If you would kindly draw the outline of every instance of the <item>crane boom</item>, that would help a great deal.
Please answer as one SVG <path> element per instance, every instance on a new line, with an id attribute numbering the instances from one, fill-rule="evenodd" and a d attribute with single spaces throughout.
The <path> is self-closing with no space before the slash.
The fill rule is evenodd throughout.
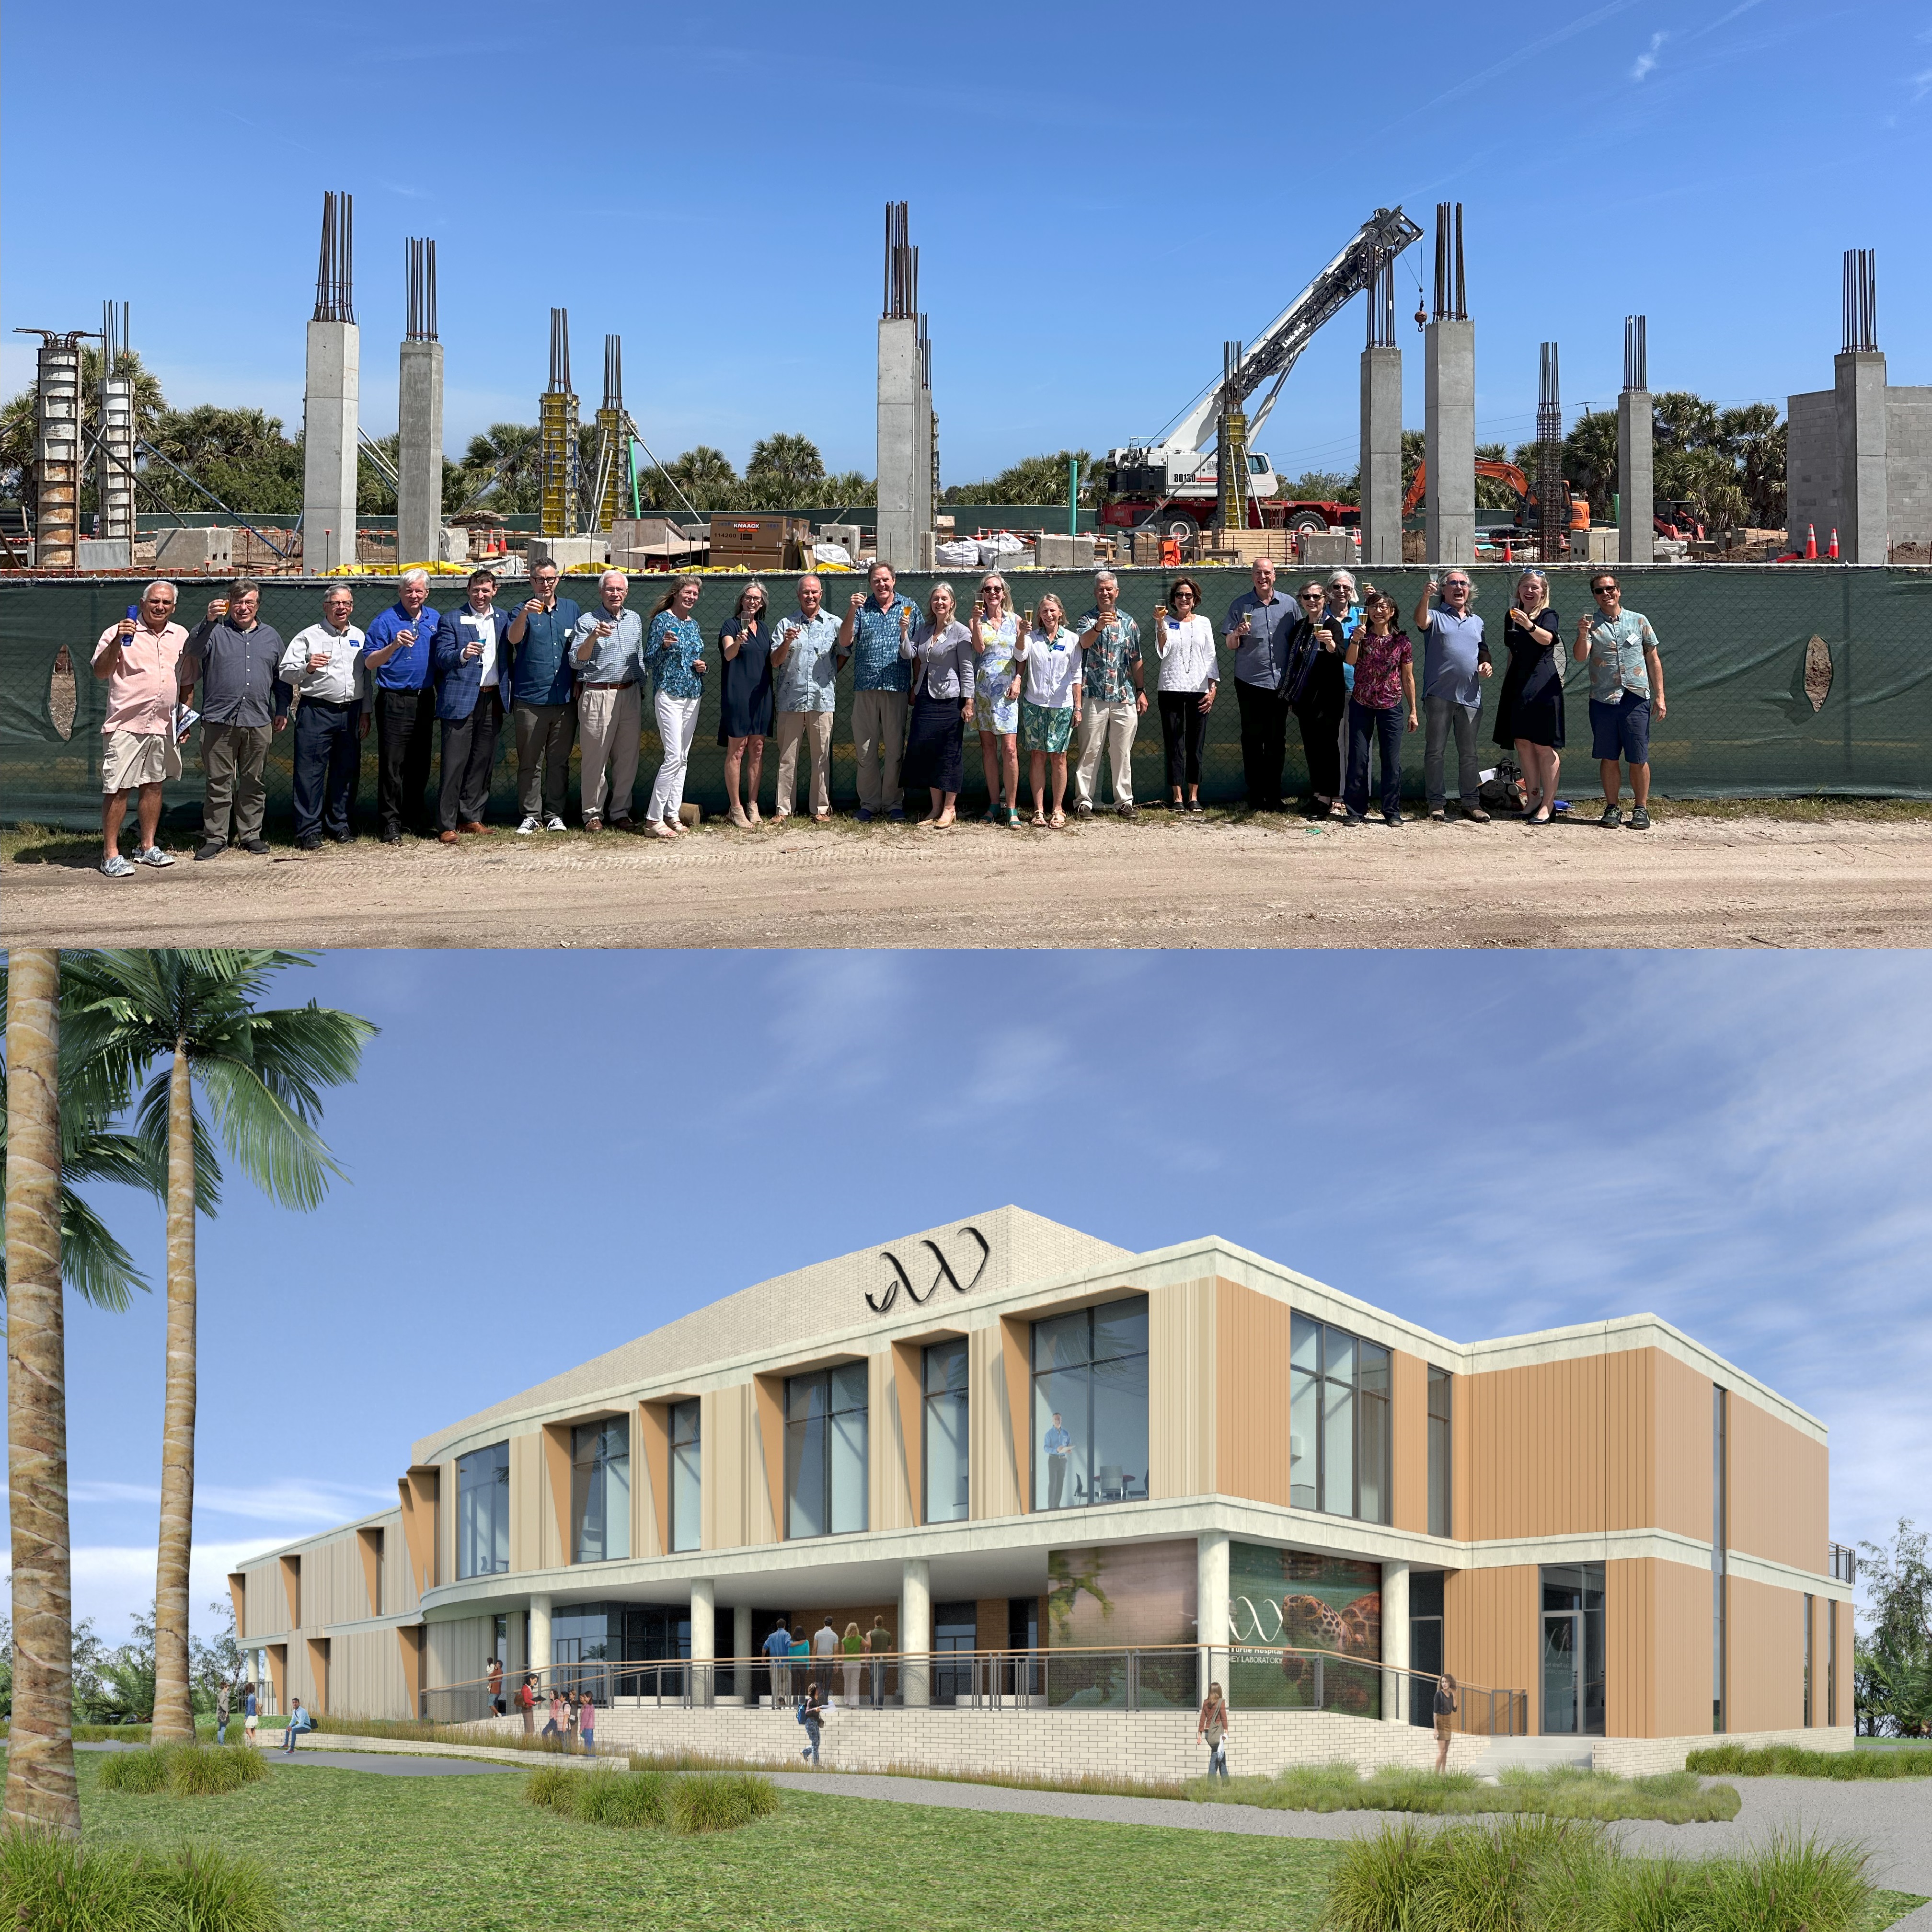
<path id="1" fill-rule="evenodd" d="M 1274 388 L 1248 428 L 1250 439 L 1258 434 L 1288 374 L 1316 333 L 1354 296 L 1368 287 L 1378 266 L 1420 238 L 1423 231 L 1398 208 L 1378 209 L 1336 256 L 1245 351 L 1228 380 L 1214 382 L 1162 444 L 1167 448 L 1198 451 L 1210 446 L 1223 406 L 1244 406 L 1247 398 L 1271 380 Z"/>

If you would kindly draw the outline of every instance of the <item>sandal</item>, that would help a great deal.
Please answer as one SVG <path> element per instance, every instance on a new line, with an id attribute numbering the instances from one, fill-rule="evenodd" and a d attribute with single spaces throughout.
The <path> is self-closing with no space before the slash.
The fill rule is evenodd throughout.
<path id="1" fill-rule="evenodd" d="M 1010 829 L 1018 829 L 1022 824 L 1021 816 L 1017 808 L 1010 807 L 1006 809 L 1004 823 Z"/>
<path id="2" fill-rule="evenodd" d="M 1066 823 L 1066 819 L 1064 811 L 1056 810 L 1052 814 L 1049 824 L 1052 829 L 1064 829 Z"/>
<path id="3" fill-rule="evenodd" d="M 982 822 L 990 824 L 999 824 L 1004 822 L 1005 814 L 997 802 L 990 805 L 982 816 Z"/>
<path id="4" fill-rule="evenodd" d="M 1030 821 L 1032 826 L 1040 829 L 1046 829 L 1049 823 L 1043 812 L 1036 810 Z"/>

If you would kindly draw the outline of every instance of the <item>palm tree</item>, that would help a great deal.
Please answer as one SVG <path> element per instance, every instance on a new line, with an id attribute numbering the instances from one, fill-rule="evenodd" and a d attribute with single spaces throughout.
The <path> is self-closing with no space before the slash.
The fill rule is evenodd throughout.
<path id="1" fill-rule="evenodd" d="M 214 1213 L 222 1179 L 213 1144 L 215 1134 L 254 1183 L 280 1205 L 310 1211 L 321 1204 L 331 1175 L 340 1173 L 316 1130 L 324 1089 L 355 1078 L 363 1044 L 376 1030 L 364 1018 L 316 1006 L 262 1012 L 256 1005 L 275 972 L 313 962 L 304 955 L 266 950 L 172 949 L 101 952 L 92 958 L 92 993 L 77 1023 L 86 1052 L 126 1072 L 130 1087 L 160 1061 L 136 1105 L 136 1131 L 166 1175 L 167 1325 L 163 1460 L 155 1610 L 155 1740 L 193 1738 L 188 1607 L 196 1404 L 196 1212 Z M 212 1114 L 213 1134 L 194 1100 L 197 1083 Z"/>
<path id="2" fill-rule="evenodd" d="M 152 1185 L 154 1170 L 137 1142 L 103 1129 L 118 1100 L 108 1067 L 77 1067 L 71 1050 L 63 1058 L 61 1010 L 74 992 L 52 949 L 14 949 L 10 974 L 0 969 L 0 1006 L 5 1009 L 7 1075 L 0 1076 L 0 1159 L 4 1159 L 4 1289 L 12 1288 L 8 1318 L 9 1472 L 14 1655 L 4 1808 L 8 1818 L 77 1836 L 80 1826 L 72 1749 L 71 1607 L 66 1451 L 62 1280 L 96 1305 L 124 1310 L 134 1288 L 146 1286 L 125 1251 L 68 1184 L 88 1177 Z"/>

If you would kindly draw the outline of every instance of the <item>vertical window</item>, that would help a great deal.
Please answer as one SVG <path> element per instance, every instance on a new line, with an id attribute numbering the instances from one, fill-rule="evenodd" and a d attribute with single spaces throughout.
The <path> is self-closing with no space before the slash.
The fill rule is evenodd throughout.
<path id="1" fill-rule="evenodd" d="M 1604 1564 L 1598 1563 L 1544 1566 L 1541 1569 L 1541 1707 L 1544 1735 L 1604 1736 L 1607 1705 L 1604 1622 Z"/>
<path id="2" fill-rule="evenodd" d="M 842 1364 L 830 1370 L 788 1378 L 787 1386 L 787 1535 L 794 1538 L 863 1531 L 867 1526 L 868 1366 L 861 1362 Z"/>
<path id="3" fill-rule="evenodd" d="M 629 1554 L 629 1502 L 628 1419 L 617 1417 L 574 1428 L 572 1432 L 572 1513 L 574 1527 L 574 1562 L 584 1563 L 627 1558 Z"/>
<path id="4" fill-rule="evenodd" d="M 1720 1734 L 1727 1730 L 1727 1677 L 1726 1658 L 1726 1619 L 1727 1607 L 1728 1463 L 1726 1391 L 1714 1384 L 1712 1453 L 1712 1543 L 1713 1731 Z"/>
<path id="5" fill-rule="evenodd" d="M 1390 1358 L 1388 1349 L 1299 1315 L 1292 1321 L 1290 1364 L 1291 1505 L 1378 1522 L 1390 1521 Z"/>
<path id="6" fill-rule="evenodd" d="M 1838 1725 L 1838 1687 L 1836 1671 L 1839 1604 L 1835 1598 L 1828 1600 L 1827 1615 L 1827 1649 L 1826 1666 L 1826 1723 L 1833 1727 Z"/>
<path id="7" fill-rule="evenodd" d="M 1451 1536 L 1451 1376 L 1449 1372 L 1431 1365 L 1428 1371 L 1427 1402 L 1427 1430 L 1428 1530 L 1432 1535 Z"/>
<path id="8" fill-rule="evenodd" d="M 1816 1598 L 1808 1593 L 1804 1598 L 1803 1648 L 1803 1725 L 1808 1728 L 1814 1724 L 1814 1701 L 1815 1669 Z"/>
<path id="9" fill-rule="evenodd" d="M 922 1355 L 923 1401 L 922 1456 L 925 1484 L 924 1520 L 928 1523 L 967 1519 L 969 1511 L 968 1344 L 964 1337 L 925 1347 Z"/>
<path id="10" fill-rule="evenodd" d="M 459 1578 L 508 1572 L 509 1567 L 509 1460 L 507 1442 L 502 1442 L 458 1459 L 458 1573 Z"/>
<path id="11" fill-rule="evenodd" d="M 1034 1507 L 1042 1510 L 1146 1498 L 1148 1492 L 1148 1338 L 1146 1301 L 1138 1297 L 1034 1323 L 1032 1332 Z"/>
<path id="12" fill-rule="evenodd" d="M 698 1549 L 701 1542 L 701 1478 L 700 1403 L 694 1399 L 673 1404 L 670 1412 L 670 1548 L 674 1552 Z"/>

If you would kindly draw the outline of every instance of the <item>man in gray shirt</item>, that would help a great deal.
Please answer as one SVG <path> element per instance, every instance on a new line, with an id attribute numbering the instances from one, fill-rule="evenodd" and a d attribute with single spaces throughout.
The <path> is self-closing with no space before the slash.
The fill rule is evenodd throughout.
<path id="1" fill-rule="evenodd" d="M 203 843 L 194 855 L 198 861 L 218 857 L 231 842 L 252 854 L 266 854 L 268 848 L 261 836 L 266 800 L 263 772 L 271 739 L 287 725 L 290 692 L 278 674 L 285 642 L 274 628 L 259 621 L 260 586 L 253 579 L 234 579 L 226 598 L 210 602 L 206 620 L 190 634 L 182 662 L 182 702 L 189 703 L 197 679 L 204 682 L 200 724 L 204 775 Z"/>
<path id="2" fill-rule="evenodd" d="M 1235 598 L 1229 606 L 1224 633 L 1234 652 L 1234 671 L 1247 804 L 1252 810 L 1280 811 L 1288 711 L 1280 692 L 1289 640 L 1300 615 L 1297 604 L 1274 592 L 1275 566 L 1264 557 L 1252 564 L 1252 590 Z"/>
<path id="3" fill-rule="evenodd" d="M 600 606 L 579 617 L 571 661 L 576 676 L 583 820 L 586 832 L 601 830 L 608 796 L 611 825 L 617 830 L 632 830 L 632 803 L 640 748 L 643 630 L 638 614 L 625 608 L 629 583 L 623 571 L 606 571 L 599 580 Z"/>
<path id="4" fill-rule="evenodd" d="M 775 821 L 788 818 L 794 808 L 800 740 L 809 742 L 811 816 L 818 823 L 830 819 L 829 771 L 838 661 L 836 648 L 841 623 L 823 610 L 823 588 L 819 577 L 808 574 L 800 578 L 796 590 L 798 612 L 776 622 L 772 655 L 778 757 Z"/>
<path id="5" fill-rule="evenodd" d="M 1466 568 L 1451 567 L 1441 581 L 1442 609 L 1431 610 L 1438 586 L 1432 577 L 1425 585 L 1413 616 L 1424 644 L 1423 679 L 1425 729 L 1425 787 L 1430 818 L 1440 823 L 1446 818 L 1444 756 L 1447 737 L 1453 728 L 1456 742 L 1461 810 L 1465 818 L 1487 823 L 1490 815 L 1481 807 L 1476 735 L 1481 700 L 1480 680 L 1491 676 L 1492 667 L 1481 618 L 1474 614 L 1474 586 Z"/>

